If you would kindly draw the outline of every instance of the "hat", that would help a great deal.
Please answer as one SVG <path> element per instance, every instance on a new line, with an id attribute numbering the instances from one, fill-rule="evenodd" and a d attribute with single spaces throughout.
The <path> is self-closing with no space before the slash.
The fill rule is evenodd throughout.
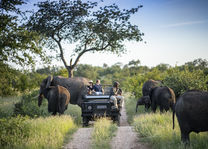
<path id="1" fill-rule="evenodd" d="M 120 85 L 120 83 L 116 81 L 115 81 L 113 85 L 115 87 L 118 85 Z"/>
<path id="2" fill-rule="evenodd" d="M 89 83 L 93 83 L 92 79 L 91 81 L 90 79 Z"/>

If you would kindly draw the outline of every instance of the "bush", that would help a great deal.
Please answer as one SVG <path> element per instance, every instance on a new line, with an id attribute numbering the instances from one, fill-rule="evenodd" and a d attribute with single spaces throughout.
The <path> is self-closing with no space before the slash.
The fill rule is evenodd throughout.
<path id="1" fill-rule="evenodd" d="M 48 116 L 50 115 L 47 110 L 47 101 L 45 100 L 43 100 L 43 102 L 41 106 L 42 107 L 38 107 L 38 99 L 37 94 L 38 96 L 38 90 L 33 91 L 31 94 L 25 95 L 23 95 L 20 101 L 21 102 L 19 102 L 15 104 L 14 113 L 16 115 L 21 115 L 25 116 L 27 115 L 31 117 L 44 116 Z"/>
<path id="2" fill-rule="evenodd" d="M 13 114 L 14 110 L 14 107 L 15 103 L 16 103 L 20 101 L 20 97 L 7 97 L 1 98 L 0 96 L 0 118 L 2 118 L 11 117 L 14 113 Z"/>
<path id="3" fill-rule="evenodd" d="M 1 147 L 10 146 L 12 149 L 15 146 L 19 146 L 17 145 L 21 144 L 22 140 L 26 140 L 29 136 L 29 126 L 24 122 L 29 119 L 26 117 L 17 116 L 16 118 L 6 118 L 0 119 L 0 145 Z"/>
<path id="4" fill-rule="evenodd" d="M 206 81 L 208 78 L 205 78 L 208 76 L 205 76 L 203 71 L 201 70 L 194 70 L 190 71 L 187 69 L 185 69 L 181 71 L 177 67 L 168 70 L 167 75 L 164 79 L 163 81 L 164 85 L 165 85 L 173 89 L 176 95 L 176 97 L 180 96 L 183 93 L 188 90 L 193 89 L 203 90 L 207 90 Z"/>

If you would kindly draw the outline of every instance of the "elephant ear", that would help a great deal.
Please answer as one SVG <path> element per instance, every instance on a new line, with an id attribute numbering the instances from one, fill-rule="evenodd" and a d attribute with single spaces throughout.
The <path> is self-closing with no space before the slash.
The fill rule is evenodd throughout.
<path id="1" fill-rule="evenodd" d="M 47 81 L 46 88 L 50 88 L 48 87 L 50 86 L 53 79 L 53 76 L 48 76 Z"/>

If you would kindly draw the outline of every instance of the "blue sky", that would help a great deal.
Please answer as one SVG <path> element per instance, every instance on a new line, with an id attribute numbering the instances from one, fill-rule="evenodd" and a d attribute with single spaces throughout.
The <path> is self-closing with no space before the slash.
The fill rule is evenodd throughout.
<path id="1" fill-rule="evenodd" d="M 131 42 L 125 43 L 127 49 L 127 53 L 122 55 L 119 57 L 115 55 L 109 54 L 86 54 L 81 57 L 80 63 L 86 64 L 90 64 L 96 66 L 102 66 L 104 62 L 110 66 L 118 62 L 125 64 L 134 59 L 135 60 L 139 59 L 142 65 L 146 65 L 151 67 L 163 63 L 169 64 L 173 66 L 176 65 L 181 65 L 188 61 L 192 61 L 198 58 L 208 59 L 208 0 L 104 0 L 104 4 L 110 4 L 115 3 L 121 7 L 119 8 L 130 8 L 134 7 L 138 5 L 144 5 L 136 14 L 132 16 L 131 20 L 133 24 L 138 25 L 140 29 L 145 35 L 143 38 L 146 43 L 142 42 L 139 43 L 135 42 Z M 63 66 L 62 62 L 55 62 L 59 65 Z M 35 0 L 30 0 L 31 2 Z"/>

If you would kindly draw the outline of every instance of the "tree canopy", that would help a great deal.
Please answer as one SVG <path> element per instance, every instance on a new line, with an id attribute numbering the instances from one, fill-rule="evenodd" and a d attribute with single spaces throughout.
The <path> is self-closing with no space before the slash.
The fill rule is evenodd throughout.
<path id="1" fill-rule="evenodd" d="M 21 23 L 21 19 L 23 19 L 24 13 L 20 11 L 21 10 L 15 7 L 19 5 L 25 4 L 24 0 L 1 0 L 0 5 L 0 18 L 1 22 L 0 27 L 0 62 L 5 64 L 8 63 L 14 63 L 19 65 L 23 65 L 34 64 L 34 57 L 38 55 L 44 58 L 41 47 L 38 46 L 39 39 L 39 35 L 37 33 L 29 31 L 24 28 Z"/>
<path id="2" fill-rule="evenodd" d="M 58 54 L 58 58 L 62 58 L 61 59 L 64 65 L 67 69 L 69 74 L 69 78 L 73 76 L 73 71 L 79 60 L 81 56 L 87 52 L 109 52 L 113 53 L 118 54 L 125 52 L 124 41 L 129 40 L 141 41 L 143 35 L 140 31 L 136 25 L 131 25 L 130 18 L 132 14 L 136 13 L 141 6 L 136 7 L 129 10 L 122 10 L 115 4 L 98 8 L 98 3 L 89 1 L 85 2 L 78 0 L 73 1 L 69 0 L 49 1 L 49 0 L 43 2 L 39 2 L 37 5 L 39 9 L 33 14 L 27 24 L 27 26 L 31 31 L 35 31 L 43 35 L 43 42 L 46 46 L 52 50 L 55 50 Z M 64 50 L 70 50 L 70 54 L 66 60 L 64 53 L 63 43 L 76 44 L 76 48 L 72 49 L 69 48 Z"/>

